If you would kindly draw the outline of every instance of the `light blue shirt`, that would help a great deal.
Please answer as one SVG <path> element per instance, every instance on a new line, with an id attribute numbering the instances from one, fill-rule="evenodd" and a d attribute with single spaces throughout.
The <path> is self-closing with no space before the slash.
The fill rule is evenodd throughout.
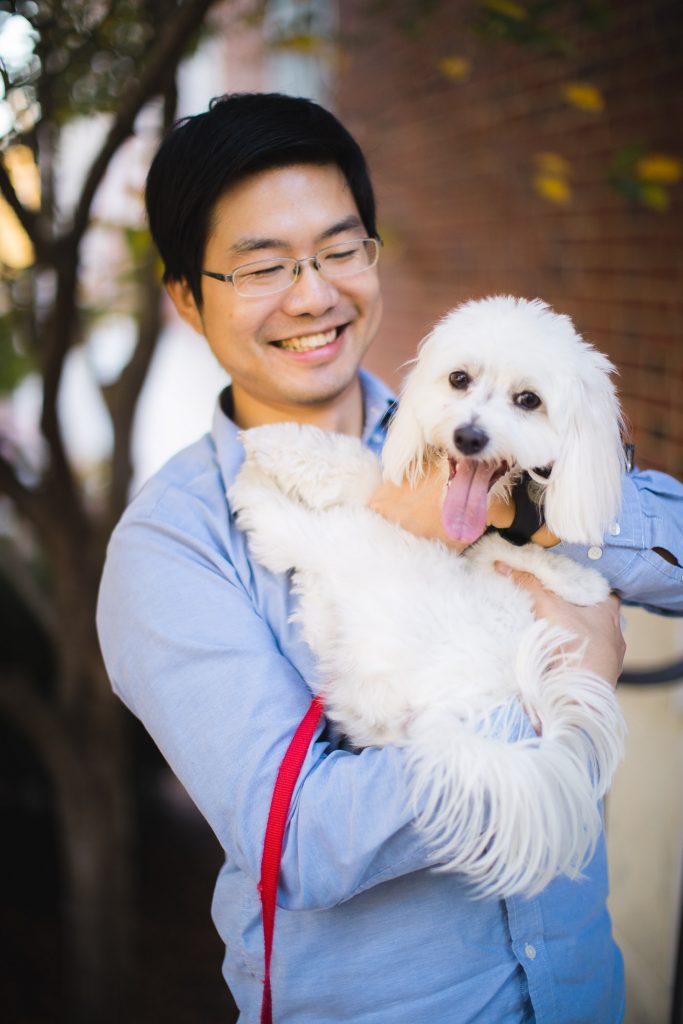
<path id="1" fill-rule="evenodd" d="M 403 753 L 395 747 L 350 752 L 329 736 L 321 725 L 305 762 L 293 800 L 283 854 L 272 970 L 274 1016 L 278 1024 L 321 1024 L 331 1020 L 367 1024 L 418 1024 L 535 1021 L 539 1024 L 611 1024 L 622 1019 L 624 1003 L 623 968 L 606 909 L 607 866 L 603 839 L 581 881 L 556 880 L 537 899 L 476 900 L 460 877 L 433 870 L 434 858 L 411 822 Z M 226 945 L 224 974 L 246 1024 L 259 1021 L 263 971 L 263 947 L 258 882 L 265 824 L 276 773 L 290 738 L 309 705 L 316 674 L 310 652 L 289 620 L 294 605 L 287 577 L 271 575 L 251 561 L 243 535 L 235 528 L 224 496 L 243 458 L 235 426 L 218 407 L 212 433 L 172 459 L 135 498 L 112 537 L 101 588 L 97 619 L 103 652 L 114 690 L 144 724 L 222 844 L 226 858 L 215 888 L 212 917 Z M 599 567 L 630 600 L 683 615 L 683 572 L 650 551 L 657 545 L 681 556 L 683 549 L 683 487 L 659 473 L 635 473 L 626 480 L 624 508 L 599 554 L 567 547 L 573 556 Z M 363 373 L 366 443 L 379 449 L 391 395 L 377 380 Z"/>

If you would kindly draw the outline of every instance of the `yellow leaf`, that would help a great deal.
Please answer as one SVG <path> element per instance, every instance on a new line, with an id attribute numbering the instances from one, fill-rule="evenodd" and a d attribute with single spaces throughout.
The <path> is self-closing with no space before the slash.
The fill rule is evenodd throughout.
<path id="1" fill-rule="evenodd" d="M 507 16 L 515 20 L 525 20 L 528 16 L 527 12 L 523 6 L 510 0 L 484 0 L 482 6 L 490 10 Z"/>
<path id="2" fill-rule="evenodd" d="M 586 82 L 574 81 L 563 84 L 562 91 L 565 99 L 568 103 L 577 108 L 592 113 L 600 113 L 604 110 L 605 104 L 604 98 L 600 90 L 596 87 Z"/>
<path id="3" fill-rule="evenodd" d="M 649 183 L 643 185 L 640 190 L 640 198 L 644 205 L 658 212 L 665 212 L 669 206 L 669 195 L 665 188 L 659 184 Z"/>
<path id="4" fill-rule="evenodd" d="M 0 198 L 0 264 L 15 270 L 25 269 L 34 263 L 35 257 L 33 246 L 16 215 L 4 198 Z M 4 156 L 5 167 L 18 197 L 27 208 L 35 210 L 40 207 L 40 176 L 32 151 L 28 146 L 17 144 L 8 148 Z"/>
<path id="5" fill-rule="evenodd" d="M 40 174 L 32 151 L 28 146 L 21 144 L 15 144 L 6 151 L 4 159 L 8 174 L 16 192 L 22 203 L 30 209 L 37 210 L 40 205 Z"/>
<path id="6" fill-rule="evenodd" d="M 679 182 L 683 174 L 683 166 L 680 160 L 665 154 L 652 153 L 642 158 L 636 163 L 636 174 L 641 180 L 659 185 L 671 185 Z"/>
<path id="7" fill-rule="evenodd" d="M 436 68 L 447 78 L 453 80 L 462 80 L 469 76 L 471 69 L 471 62 L 468 58 L 455 56 L 445 57 L 437 61 Z"/>
<path id="8" fill-rule="evenodd" d="M 560 205 L 567 205 L 571 200 L 571 187 L 565 178 L 552 176 L 547 174 L 540 174 L 535 177 L 533 182 L 535 190 L 541 197 L 550 202 Z"/>
<path id="9" fill-rule="evenodd" d="M 538 171 L 541 176 L 546 176 L 565 178 L 571 174 L 571 166 L 569 162 L 559 154 L 551 152 L 540 152 L 534 155 L 534 159 Z"/>
<path id="10" fill-rule="evenodd" d="M 33 246 L 20 223 L 16 215 L 4 198 L 0 197 L 0 264 L 17 271 L 33 265 L 35 258 Z"/>
<path id="11" fill-rule="evenodd" d="M 281 37 L 273 42 L 273 46 L 277 49 L 291 51 L 304 54 L 309 53 L 317 53 L 324 46 L 324 42 L 320 37 L 310 33 L 293 33 L 293 34 Z"/>

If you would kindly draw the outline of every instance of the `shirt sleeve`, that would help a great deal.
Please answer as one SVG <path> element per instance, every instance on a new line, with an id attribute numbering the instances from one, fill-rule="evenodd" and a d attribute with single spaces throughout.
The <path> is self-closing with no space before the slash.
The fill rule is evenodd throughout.
<path id="1" fill-rule="evenodd" d="M 608 527 L 603 544 L 589 547 L 564 543 L 557 546 L 555 550 L 601 571 L 627 604 L 638 605 L 658 614 L 673 616 L 683 616 L 683 484 L 661 472 L 636 470 L 624 478 L 622 507 L 618 518 Z"/>
<path id="2" fill-rule="evenodd" d="M 100 642 L 113 688 L 142 722 L 216 834 L 229 859 L 257 883 L 259 876 L 266 820 L 276 774 L 289 741 L 309 705 L 312 695 L 304 680 L 280 650 L 275 636 L 210 536 L 199 539 L 172 523 L 140 517 L 122 521 L 110 543 L 98 604 Z M 353 753 L 330 744 L 321 726 L 307 756 L 293 800 L 283 854 L 279 903 L 293 910 L 331 907 L 382 881 L 428 866 L 433 860 L 414 825 L 402 750 L 390 747 Z"/>

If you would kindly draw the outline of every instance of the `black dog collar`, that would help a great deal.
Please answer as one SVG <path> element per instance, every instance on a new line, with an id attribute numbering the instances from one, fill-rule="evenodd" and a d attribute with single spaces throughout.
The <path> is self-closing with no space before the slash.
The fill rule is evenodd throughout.
<path id="1" fill-rule="evenodd" d="M 532 536 L 545 522 L 542 504 L 534 499 L 533 492 L 538 492 L 538 486 L 526 471 L 511 493 L 515 503 L 515 514 L 511 525 L 506 528 L 489 527 L 489 530 L 495 530 L 505 539 L 516 546 L 522 546 L 530 542 Z M 538 470 L 539 475 L 549 475 L 550 470 Z"/>
<path id="2" fill-rule="evenodd" d="M 524 472 L 523 476 L 513 489 L 512 496 L 515 502 L 515 516 L 510 526 L 506 528 L 489 527 L 487 533 L 494 530 L 515 546 L 522 546 L 530 542 L 532 535 L 545 524 L 545 520 L 542 499 L 542 491 L 528 473 Z M 626 472 L 630 473 L 633 469 L 635 460 L 635 445 L 624 442 L 624 452 Z M 533 471 L 538 475 L 547 478 L 552 470 L 548 468 Z"/>

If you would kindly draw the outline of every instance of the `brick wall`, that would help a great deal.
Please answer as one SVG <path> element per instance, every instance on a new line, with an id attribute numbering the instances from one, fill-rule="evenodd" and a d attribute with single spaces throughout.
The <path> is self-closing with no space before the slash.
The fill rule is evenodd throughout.
<path id="1" fill-rule="evenodd" d="M 621 370 L 620 390 L 637 442 L 639 464 L 683 475 L 683 183 L 665 189 L 671 205 L 663 213 L 629 202 L 607 185 L 615 154 L 631 144 L 683 159 L 683 9 L 679 3 L 623 1 L 612 3 L 608 27 L 600 32 L 585 26 L 571 12 L 556 26 L 575 48 L 575 56 L 557 56 L 475 36 L 468 27 L 476 2 L 440 3 L 419 32 L 410 35 L 396 25 L 407 3 L 376 5 L 348 0 L 339 6 L 345 56 L 337 86 L 336 109 L 360 141 L 369 157 L 380 202 L 380 228 L 387 242 L 382 261 L 387 311 L 382 332 L 369 365 L 395 383 L 401 377 L 396 368 L 413 354 L 416 343 L 436 317 L 461 300 L 495 292 L 542 297 L 560 311 L 570 313 L 583 335 L 609 354 Z M 568 162 L 571 199 L 564 205 L 542 198 L 534 188 L 535 154 L 555 153 Z M 576 108 L 563 98 L 562 84 L 574 80 L 588 81 L 600 89 L 606 103 L 601 113 Z M 437 67 L 439 59 L 451 56 L 468 58 L 471 73 L 461 80 L 448 79 Z"/>

